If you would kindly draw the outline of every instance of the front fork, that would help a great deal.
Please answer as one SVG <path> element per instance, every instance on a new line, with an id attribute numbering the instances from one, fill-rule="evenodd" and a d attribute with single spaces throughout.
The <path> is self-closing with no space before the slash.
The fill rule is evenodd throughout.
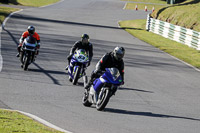
<path id="1" fill-rule="evenodd" d="M 76 71 L 77 67 L 80 67 L 81 70 L 80 73 L 79 77 L 86 76 L 85 69 L 86 71 L 86 67 L 83 67 L 83 65 L 79 66 L 77 66 L 76 62 L 75 64 L 73 64 L 70 62 L 69 70 L 68 70 L 71 78 L 73 79 L 74 77 L 74 75 Z"/>

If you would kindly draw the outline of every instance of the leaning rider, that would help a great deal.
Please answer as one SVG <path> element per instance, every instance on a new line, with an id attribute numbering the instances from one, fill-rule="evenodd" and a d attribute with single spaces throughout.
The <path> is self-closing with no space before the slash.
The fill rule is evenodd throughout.
<path id="1" fill-rule="evenodd" d="M 83 34 L 81 38 L 81 41 L 79 41 L 75 42 L 75 43 L 71 49 L 70 53 L 67 58 L 68 60 L 68 66 L 66 68 L 67 71 L 68 69 L 69 64 L 70 66 L 70 63 L 71 59 L 75 51 L 75 50 L 79 49 L 83 49 L 86 50 L 87 54 L 89 51 L 89 59 L 88 66 L 89 66 L 93 56 L 93 46 L 89 41 L 89 35 L 85 34 Z"/>
<path id="2" fill-rule="evenodd" d="M 102 71 L 105 71 L 105 68 L 110 68 L 114 67 L 118 69 L 120 73 L 120 74 L 122 77 L 122 86 L 124 83 L 124 63 L 123 58 L 125 53 L 125 49 L 122 47 L 116 47 L 113 51 L 105 54 L 99 61 L 96 66 L 96 69 L 92 72 L 90 81 L 89 82 L 86 86 L 85 89 L 87 89 L 87 91 L 92 84 L 94 80 L 100 76 Z"/>
<path id="3" fill-rule="evenodd" d="M 20 56 L 20 50 L 24 41 L 24 39 L 28 37 L 28 36 L 32 36 L 36 39 L 37 43 L 37 48 L 36 52 L 37 50 L 36 55 L 38 55 L 39 51 L 38 50 L 40 47 L 40 37 L 36 31 L 35 33 L 35 27 L 33 26 L 28 26 L 27 31 L 24 32 L 21 37 L 19 41 L 19 44 L 17 50 L 18 50 L 18 54 L 15 56 L 18 57 Z"/>

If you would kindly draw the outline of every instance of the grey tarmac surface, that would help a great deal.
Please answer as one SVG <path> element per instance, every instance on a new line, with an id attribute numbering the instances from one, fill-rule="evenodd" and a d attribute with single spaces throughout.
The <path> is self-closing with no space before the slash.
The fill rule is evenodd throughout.
<path id="1" fill-rule="evenodd" d="M 147 13 L 143 11 L 123 10 L 124 2 L 116 0 L 65 0 L 62 2 L 54 5 L 41 8 L 30 8 L 16 14 L 9 19 L 6 24 L 5 29 L 1 34 L 1 52 L 3 59 L 3 68 L 0 74 L 0 107 L 19 110 L 33 114 L 55 125 L 72 132 L 77 133 L 180 133 L 199 133 L 200 129 L 200 76 L 199 72 L 152 46 L 130 35 L 122 29 L 119 29 L 117 22 L 121 20 L 142 19 L 146 18 Z M 125 62 L 125 85 L 117 91 L 116 95 L 112 97 L 105 110 L 101 112 L 97 111 L 94 107 L 88 108 L 83 106 L 81 102 L 84 90 L 82 80 L 77 86 L 73 86 L 68 80 L 68 76 L 64 69 L 67 63 L 67 56 L 71 47 L 75 41 L 79 40 L 82 33 L 89 34 L 94 47 L 94 56 L 91 65 L 87 70 L 88 76 L 94 68 L 96 63 L 103 54 L 112 50 L 118 45 L 122 46 L 126 49 Z M 22 32 L 25 31 L 28 25 L 32 25 L 36 26 L 36 31 L 41 35 L 41 47 L 40 54 L 37 58 L 35 63 L 29 66 L 29 71 L 23 71 L 20 67 L 20 63 L 16 56 L 16 46 Z"/>

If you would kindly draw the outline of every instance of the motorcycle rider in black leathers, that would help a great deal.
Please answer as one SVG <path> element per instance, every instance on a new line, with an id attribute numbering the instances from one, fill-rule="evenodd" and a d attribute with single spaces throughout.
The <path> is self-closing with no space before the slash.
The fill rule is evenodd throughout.
<path id="1" fill-rule="evenodd" d="M 70 66 L 70 63 L 71 59 L 76 49 L 82 49 L 87 50 L 85 51 L 89 53 L 89 59 L 88 66 L 89 66 L 93 56 L 93 46 L 89 41 L 89 35 L 85 34 L 83 34 L 81 38 L 82 38 L 81 41 L 79 41 L 75 42 L 75 43 L 71 49 L 70 53 L 67 58 L 68 60 L 68 65 L 66 68 L 67 71 L 68 69 L 69 64 Z"/>
<path id="2" fill-rule="evenodd" d="M 101 72 L 106 70 L 104 69 L 107 68 L 111 68 L 113 67 L 118 68 L 119 71 L 121 76 L 122 76 L 122 86 L 124 83 L 124 63 L 123 58 L 125 53 L 125 49 L 122 47 L 116 47 L 113 51 L 104 55 L 97 64 L 96 67 L 96 69 L 92 72 L 90 81 L 89 82 L 85 87 L 86 90 L 87 88 L 87 91 L 92 84 L 95 79 L 101 76 Z"/>

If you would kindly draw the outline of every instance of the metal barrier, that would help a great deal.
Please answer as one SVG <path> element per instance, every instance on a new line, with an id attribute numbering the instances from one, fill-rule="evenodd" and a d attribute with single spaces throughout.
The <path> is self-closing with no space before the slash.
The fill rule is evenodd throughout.
<path id="1" fill-rule="evenodd" d="M 194 48 L 198 50 L 200 50 L 200 32 L 195 31 L 190 29 L 187 29 L 183 27 L 171 24 L 167 22 L 161 21 L 150 17 L 150 16 L 148 13 L 146 25 L 146 30 L 162 36 L 164 37 L 178 42 L 189 46 L 190 47 Z"/>

